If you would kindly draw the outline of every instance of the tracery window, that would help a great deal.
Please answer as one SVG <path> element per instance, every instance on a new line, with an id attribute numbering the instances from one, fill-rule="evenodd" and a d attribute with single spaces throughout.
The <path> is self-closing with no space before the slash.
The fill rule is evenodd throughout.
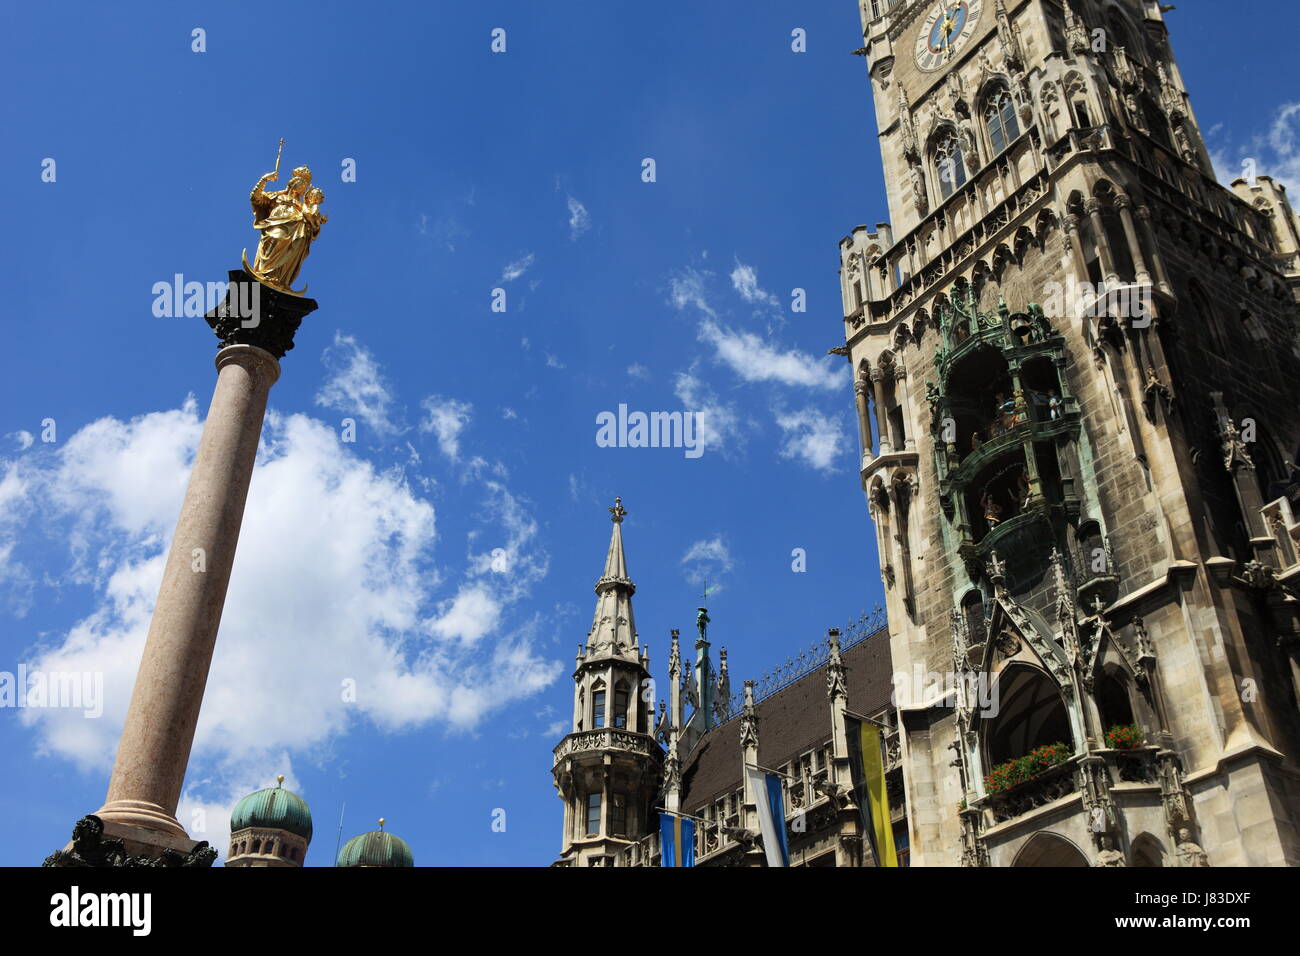
<path id="1" fill-rule="evenodd" d="M 1001 89 L 991 97 L 986 108 L 985 117 L 993 154 L 998 155 L 1019 137 L 1020 132 L 1012 98 L 1006 90 Z"/>
<path id="2" fill-rule="evenodd" d="M 950 134 L 940 142 L 934 151 L 934 163 L 941 197 L 945 199 L 967 182 L 967 174 L 961 148 L 955 135 Z"/>

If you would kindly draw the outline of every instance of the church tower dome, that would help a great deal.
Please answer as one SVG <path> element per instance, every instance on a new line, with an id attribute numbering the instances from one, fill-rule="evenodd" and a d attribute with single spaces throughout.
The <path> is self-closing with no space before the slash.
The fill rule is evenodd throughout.
<path id="1" fill-rule="evenodd" d="M 414 867 L 413 854 L 408 844 L 400 838 L 383 830 L 385 820 L 380 817 L 378 830 L 365 833 L 352 838 L 341 849 L 336 861 L 336 867 L 390 867 L 395 868 Z"/>
<path id="2" fill-rule="evenodd" d="M 612 865 L 615 853 L 650 832 L 658 817 L 654 806 L 663 754 L 653 735 L 653 697 L 642 692 L 649 678 L 649 653 L 638 641 L 631 600 L 636 588 L 629 576 L 622 535 L 622 523 L 627 513 L 618 497 L 610 510 L 613 527 L 603 573 L 594 587 L 597 598 L 592 627 L 577 655 L 572 730 L 554 750 L 553 780 L 566 807 L 562 849 L 557 865 Z"/>
<path id="3" fill-rule="evenodd" d="M 313 830 L 310 811 L 306 801 L 298 795 L 282 788 L 284 777 L 279 775 L 276 787 L 261 789 L 241 799 L 232 811 L 230 823 L 231 836 L 226 866 L 302 867 Z"/>

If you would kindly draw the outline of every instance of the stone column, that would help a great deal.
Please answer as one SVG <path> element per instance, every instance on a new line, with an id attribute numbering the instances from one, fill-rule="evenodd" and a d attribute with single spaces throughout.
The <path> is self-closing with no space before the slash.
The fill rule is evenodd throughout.
<path id="1" fill-rule="evenodd" d="M 1082 282 L 1087 281 L 1088 277 L 1086 259 L 1079 234 L 1079 218 L 1073 214 L 1067 213 L 1061 220 L 1063 229 L 1069 243 L 1077 281 Z M 1078 319 L 1076 315 L 1071 315 L 1070 319 Z"/>
<path id="2" fill-rule="evenodd" d="M 1103 275 L 1109 289 L 1119 284 L 1119 276 L 1116 270 L 1111 252 L 1102 214 L 1102 204 L 1098 199 L 1094 198 L 1088 200 L 1084 207 L 1089 217 Z"/>
<path id="3" fill-rule="evenodd" d="M 902 408 L 903 434 L 899 436 L 899 450 L 915 451 L 916 447 L 915 439 L 911 432 L 913 422 L 906 370 L 901 361 L 895 360 L 894 379 L 895 394 Z"/>
<path id="4" fill-rule="evenodd" d="M 279 362 L 267 351 L 252 345 L 231 345 L 217 355 L 217 383 L 167 561 L 104 807 L 96 814 L 107 823 L 120 823 L 183 838 L 187 836 L 175 815 L 221 617 L 270 388 L 280 376 Z"/>
<path id="5" fill-rule="evenodd" d="M 279 360 L 293 345 L 292 338 L 303 317 L 317 307 L 315 301 L 271 290 L 242 271 L 230 272 L 231 292 L 225 303 L 206 318 L 224 345 L 216 356 L 217 382 L 170 550 L 120 742 L 104 806 L 96 813 L 105 825 L 105 836 L 123 839 L 129 852 L 152 857 L 167 849 L 188 852 L 194 845 L 175 815 L 185 775 L 231 572 L 270 388 L 280 376 Z M 252 285 L 254 311 L 243 319 L 232 310 L 240 287 Z"/>
<path id="6" fill-rule="evenodd" d="M 884 373 L 878 366 L 872 370 L 871 376 L 873 384 L 876 416 L 878 433 L 878 443 L 879 455 L 890 454 L 894 451 L 890 435 L 888 418 L 884 398 Z"/>
<path id="7" fill-rule="evenodd" d="M 1115 205 L 1119 212 L 1123 229 L 1135 267 L 1135 281 L 1141 285 L 1151 284 L 1151 276 L 1137 234 L 1132 208 L 1131 198 L 1125 193 L 1121 192 L 1115 196 Z"/>
<path id="8" fill-rule="evenodd" d="M 1151 223 L 1151 212 L 1149 207 L 1144 204 L 1137 207 L 1136 212 L 1136 219 L 1139 224 L 1143 239 L 1149 251 L 1151 262 L 1154 267 L 1156 283 L 1160 289 L 1168 295 L 1173 295 L 1173 289 L 1167 273 L 1159 246 L 1155 239 L 1154 233 Z"/>
<path id="9" fill-rule="evenodd" d="M 867 381 L 860 377 L 854 383 L 855 400 L 858 417 L 861 454 L 864 461 L 869 457 L 873 457 L 874 452 L 870 429 L 867 393 Z"/>

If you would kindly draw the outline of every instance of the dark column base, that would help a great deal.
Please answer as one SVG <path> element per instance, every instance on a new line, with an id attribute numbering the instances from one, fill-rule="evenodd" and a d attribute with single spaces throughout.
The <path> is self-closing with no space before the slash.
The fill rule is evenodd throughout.
<path id="1" fill-rule="evenodd" d="M 206 841 L 197 842 L 175 837 L 160 838 L 156 832 L 120 824 L 113 824 L 108 828 L 96 815 L 86 815 L 74 827 L 72 841 L 62 850 L 56 851 L 44 860 L 43 867 L 210 867 L 218 854 Z"/>

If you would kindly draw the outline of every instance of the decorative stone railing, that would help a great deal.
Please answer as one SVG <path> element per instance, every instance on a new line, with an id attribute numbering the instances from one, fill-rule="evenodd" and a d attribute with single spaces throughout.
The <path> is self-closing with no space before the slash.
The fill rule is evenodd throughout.
<path id="1" fill-rule="evenodd" d="M 661 856 L 660 852 L 659 833 L 654 832 L 630 845 L 617 853 L 614 866 L 637 867 L 656 867 L 660 865 Z"/>
<path id="2" fill-rule="evenodd" d="M 1029 780 L 1003 791 L 987 795 L 984 799 L 984 806 L 991 814 L 995 824 L 1016 818 L 1077 791 L 1077 757 L 1067 762 L 1052 768 Z"/>
<path id="3" fill-rule="evenodd" d="M 658 745 L 651 736 L 610 728 L 595 730 L 573 733 L 565 737 L 554 750 L 554 757 L 556 764 L 562 759 L 573 754 L 591 751 L 623 751 L 630 754 L 642 756 L 658 756 Z"/>
<path id="4" fill-rule="evenodd" d="M 1099 751 L 1110 771 L 1111 780 L 1115 784 L 1126 783 L 1149 784 L 1157 784 L 1159 780 L 1157 758 L 1160 748 L 1153 745 L 1128 749 L 1116 749 Z"/>
<path id="5" fill-rule="evenodd" d="M 987 251 L 1011 222 L 1048 195 L 1046 173 L 1039 173 L 1017 186 L 1007 182 L 1010 169 L 1018 164 L 1023 153 L 1035 149 L 1038 136 L 1037 127 L 1029 127 L 1018 140 L 972 175 L 966 183 L 936 207 L 905 236 L 898 237 L 882 259 L 872 267 L 883 273 L 892 287 L 886 293 L 845 317 L 846 339 L 864 325 L 882 318 L 893 318 L 907 306 L 944 282 L 944 278 L 959 270 L 965 262 Z M 984 210 L 982 196 L 987 193 L 992 181 L 1002 179 L 1007 194 L 1001 202 Z M 957 234 L 948 225 L 960 217 L 960 209 L 966 206 L 974 208 L 973 224 Z M 934 258 L 916 262 L 933 234 L 941 250 Z M 899 280 L 900 269 L 907 275 Z"/>

